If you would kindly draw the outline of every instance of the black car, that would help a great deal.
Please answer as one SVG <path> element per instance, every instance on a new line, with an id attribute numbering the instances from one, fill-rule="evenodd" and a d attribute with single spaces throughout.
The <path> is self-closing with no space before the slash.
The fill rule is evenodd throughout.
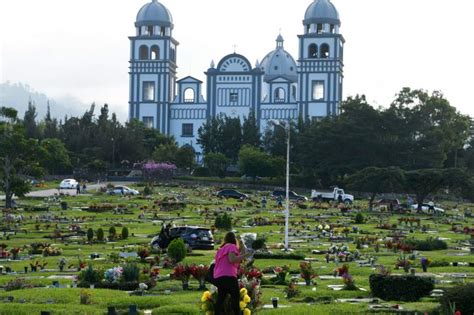
<path id="1" fill-rule="evenodd" d="M 249 198 L 247 197 L 249 196 L 236 190 L 230 189 L 225 189 L 218 192 L 217 191 L 217 196 L 223 198 L 245 199 Z"/>
<path id="2" fill-rule="evenodd" d="M 299 195 L 293 191 L 289 191 L 289 198 L 290 200 L 303 201 L 303 202 L 308 200 L 308 198 L 304 196 L 300 195 Z M 286 199 L 286 191 L 284 190 L 275 190 L 274 192 L 273 190 L 272 196 L 275 198 L 277 198 L 281 196 L 283 200 Z"/>
<path id="3" fill-rule="evenodd" d="M 150 244 L 153 247 L 167 248 L 171 241 L 177 238 L 182 238 L 185 244 L 186 244 L 193 249 L 214 250 L 214 241 L 213 236 L 210 230 L 206 228 L 196 227 L 174 227 L 169 230 L 169 238 L 164 239 L 161 235 L 158 235 L 153 238 Z"/>

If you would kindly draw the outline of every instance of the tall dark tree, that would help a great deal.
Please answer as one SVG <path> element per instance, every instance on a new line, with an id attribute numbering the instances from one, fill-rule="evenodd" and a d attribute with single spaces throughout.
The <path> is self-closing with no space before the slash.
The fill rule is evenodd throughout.
<path id="1" fill-rule="evenodd" d="M 58 123 L 56 118 L 52 119 L 51 113 L 50 104 L 48 100 L 47 107 L 47 112 L 44 121 L 44 132 L 43 137 L 51 139 L 60 137 L 59 136 L 58 127 Z"/>
<path id="2" fill-rule="evenodd" d="M 255 113 L 252 111 L 250 111 L 249 116 L 244 118 L 244 121 L 242 127 L 242 145 L 250 145 L 256 147 L 260 147 L 261 143 L 261 136 L 257 122 L 255 117 Z"/>
<path id="3" fill-rule="evenodd" d="M 26 136 L 29 138 L 33 138 L 38 139 L 40 135 L 39 136 L 39 132 L 36 120 L 37 116 L 37 113 L 35 104 L 30 100 L 28 104 L 28 108 L 25 112 L 23 121 L 24 127 L 26 131 Z"/>

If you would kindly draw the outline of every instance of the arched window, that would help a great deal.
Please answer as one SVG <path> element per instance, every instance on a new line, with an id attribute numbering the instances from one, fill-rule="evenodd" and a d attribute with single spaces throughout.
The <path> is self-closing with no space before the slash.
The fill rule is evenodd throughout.
<path id="1" fill-rule="evenodd" d="M 151 59 L 154 60 L 158 60 L 160 59 L 159 52 L 159 47 L 155 45 L 156 46 L 152 46 L 151 51 Z"/>
<path id="2" fill-rule="evenodd" d="M 184 92 L 184 102 L 187 103 L 194 103 L 195 101 L 195 93 L 194 89 L 190 88 L 187 88 Z"/>
<path id="3" fill-rule="evenodd" d="M 308 58 L 318 58 L 318 50 L 317 45 L 313 43 L 314 44 L 309 45 L 308 50 Z"/>
<path id="4" fill-rule="evenodd" d="M 148 47 L 146 45 L 142 45 L 141 47 L 140 45 L 139 52 L 139 59 L 142 60 L 148 60 L 149 58 Z"/>
<path id="5" fill-rule="evenodd" d="M 275 103 L 281 103 L 285 102 L 285 91 L 282 87 L 275 89 L 274 93 L 274 97 Z"/>
<path id="6" fill-rule="evenodd" d="M 328 44 L 322 44 L 320 48 L 320 52 L 321 58 L 329 58 L 330 54 L 330 49 Z"/>

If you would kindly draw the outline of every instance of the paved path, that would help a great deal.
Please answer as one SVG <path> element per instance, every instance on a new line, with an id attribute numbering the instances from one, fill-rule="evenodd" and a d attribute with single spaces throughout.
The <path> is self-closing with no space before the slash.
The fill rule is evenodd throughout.
<path id="1" fill-rule="evenodd" d="M 25 196 L 28 197 L 39 198 L 44 198 L 51 197 L 60 193 L 72 195 L 77 195 L 76 189 L 46 189 L 44 190 L 39 190 L 31 192 Z M 106 187 L 107 183 L 108 182 L 104 182 L 99 184 L 91 184 L 87 185 L 86 193 L 80 195 L 88 195 L 86 194 L 98 191 L 102 187 Z M 130 182 L 124 183 L 126 182 L 110 182 L 111 184 L 116 185 L 122 185 L 127 186 L 135 183 Z M 0 194 L 0 200 L 4 200 L 5 196 Z M 15 199 L 19 199 L 16 196 Z"/>

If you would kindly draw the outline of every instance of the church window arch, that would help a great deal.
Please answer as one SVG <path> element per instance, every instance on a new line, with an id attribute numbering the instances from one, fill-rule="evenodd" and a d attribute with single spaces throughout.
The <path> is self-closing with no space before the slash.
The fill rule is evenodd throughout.
<path id="1" fill-rule="evenodd" d="M 285 100 L 285 94 L 286 94 L 284 89 L 280 87 L 274 90 L 274 97 L 275 103 L 283 103 Z"/>
<path id="2" fill-rule="evenodd" d="M 318 58 L 318 49 L 317 45 L 313 43 L 314 44 L 309 45 L 308 50 L 308 58 Z"/>
<path id="3" fill-rule="evenodd" d="M 148 46 L 144 45 L 141 45 L 139 49 L 139 59 L 142 60 L 148 60 L 149 58 Z"/>
<path id="4" fill-rule="evenodd" d="M 194 103 L 195 101 L 195 93 L 194 89 L 190 88 L 187 88 L 184 92 L 184 102 L 187 103 Z"/>
<path id="5" fill-rule="evenodd" d="M 159 51 L 159 47 L 155 45 L 151 47 L 151 59 L 154 60 L 159 60 L 160 58 Z"/>
<path id="6" fill-rule="evenodd" d="M 330 50 L 329 45 L 325 43 L 326 44 L 322 44 L 320 48 L 320 52 L 321 58 L 329 58 L 330 54 Z"/>

